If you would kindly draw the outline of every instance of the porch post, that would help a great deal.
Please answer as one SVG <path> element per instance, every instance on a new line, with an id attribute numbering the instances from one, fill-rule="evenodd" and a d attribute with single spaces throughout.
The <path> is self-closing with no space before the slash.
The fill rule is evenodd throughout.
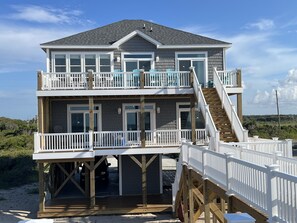
<path id="1" fill-rule="evenodd" d="M 195 100 L 194 96 L 191 96 L 191 101 L 190 105 L 191 111 L 191 130 L 192 128 L 191 135 L 191 140 L 195 146 L 196 142 L 196 124 L 195 111 L 196 113 L 195 108 Z"/>
<path id="2" fill-rule="evenodd" d="M 94 131 L 94 100 L 92 96 L 90 96 L 89 99 L 89 129 L 90 131 Z"/>
<path id="3" fill-rule="evenodd" d="M 242 124 L 243 121 L 242 108 L 242 93 L 238 93 L 237 96 L 237 114 Z M 238 87 L 242 87 L 242 78 L 241 71 L 239 68 L 236 72 L 237 78 L 237 85 Z"/>
<path id="4" fill-rule="evenodd" d="M 38 91 L 42 90 L 42 78 L 43 72 L 42 71 L 38 71 L 37 74 L 37 89 Z"/>
<path id="5" fill-rule="evenodd" d="M 141 131 L 140 135 L 141 141 L 141 147 L 144 148 L 145 148 L 145 98 L 144 96 L 140 96 L 140 127 Z"/>
<path id="6" fill-rule="evenodd" d="M 147 168 L 146 155 L 143 154 L 142 157 L 142 193 L 143 207 L 147 208 Z"/>
<path id="7" fill-rule="evenodd" d="M 39 172 L 39 211 L 42 212 L 45 210 L 45 202 L 44 185 L 44 163 L 40 162 L 39 164 L 38 162 Z"/>
<path id="8" fill-rule="evenodd" d="M 140 89 L 144 89 L 145 82 L 144 71 L 142 68 L 140 71 Z"/>
<path id="9" fill-rule="evenodd" d="M 94 79 L 93 70 L 88 70 L 88 88 L 89 90 L 93 90 L 93 81 Z"/>
<path id="10" fill-rule="evenodd" d="M 42 97 L 38 97 L 38 132 L 43 133 L 44 133 L 44 98 Z"/>
<path id="11" fill-rule="evenodd" d="M 94 208 L 96 203 L 95 196 L 95 174 L 94 161 L 91 161 L 90 164 L 90 202 L 91 208 Z"/>

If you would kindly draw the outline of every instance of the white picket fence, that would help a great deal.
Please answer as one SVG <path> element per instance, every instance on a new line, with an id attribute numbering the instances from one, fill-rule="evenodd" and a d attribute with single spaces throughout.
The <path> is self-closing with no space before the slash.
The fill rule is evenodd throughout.
<path id="1" fill-rule="evenodd" d="M 291 158 L 281 157 L 281 161 L 276 164 L 269 165 L 272 161 L 274 157 L 263 159 L 262 163 L 258 161 L 248 162 L 251 160 L 244 154 L 240 157 L 236 157 L 238 155 L 233 155 L 229 153 L 224 154 L 208 150 L 208 147 L 192 145 L 188 143 L 183 143 L 181 147 L 181 156 L 182 162 L 178 162 L 177 171 L 182 169 L 181 163 L 196 171 L 205 178 L 207 178 L 225 190 L 227 194 L 235 196 L 266 214 L 269 218 L 268 222 L 297 222 L 297 175 L 294 176 L 283 172 L 284 170 L 281 162 L 285 162 L 288 164 Z M 177 193 L 179 185 L 179 179 L 175 179 L 173 186 L 173 192 Z M 243 153 L 252 153 L 255 157 L 261 153 L 243 148 Z M 173 194 L 173 203 L 175 198 L 176 194 Z M 293 165 L 297 165 L 295 161 Z M 180 177 L 180 174 L 175 177 Z"/>

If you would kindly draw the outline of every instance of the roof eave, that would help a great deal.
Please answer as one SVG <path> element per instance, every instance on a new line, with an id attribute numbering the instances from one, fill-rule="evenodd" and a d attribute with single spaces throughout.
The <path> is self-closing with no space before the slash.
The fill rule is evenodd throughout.
<path id="1" fill-rule="evenodd" d="M 229 48 L 233 45 L 231 44 L 198 44 L 196 45 L 160 45 L 156 47 L 159 49 L 182 49 L 197 48 L 195 49 L 204 48 L 202 49 L 207 48 Z"/>
<path id="2" fill-rule="evenodd" d="M 40 45 L 42 49 L 117 49 L 117 47 L 112 45 Z"/>

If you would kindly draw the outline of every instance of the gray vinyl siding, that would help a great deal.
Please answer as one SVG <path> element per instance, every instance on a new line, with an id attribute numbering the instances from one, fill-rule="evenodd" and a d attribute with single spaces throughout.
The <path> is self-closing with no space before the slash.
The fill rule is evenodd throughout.
<path id="1" fill-rule="evenodd" d="M 122 180 L 122 194 L 125 195 L 138 195 L 142 194 L 142 175 L 141 168 L 128 156 L 121 156 L 121 160 L 120 164 L 121 166 Z M 161 155 L 158 155 L 156 159 L 151 163 L 147 169 L 147 193 L 150 194 L 160 194 L 160 161 L 159 156 Z M 141 163 L 141 155 L 135 155 L 135 156 Z M 147 161 L 154 155 L 146 155 L 146 159 Z"/>
<path id="2" fill-rule="evenodd" d="M 123 122 L 124 112 L 122 107 L 124 103 L 139 103 L 139 100 L 95 100 L 94 103 L 97 104 L 101 104 L 102 111 L 101 113 L 102 127 L 102 131 L 123 131 Z M 176 102 L 190 102 L 190 99 L 151 99 L 144 102 L 149 103 L 155 103 L 155 108 L 160 107 L 160 114 L 155 111 L 156 123 L 156 129 L 176 129 L 177 127 L 176 116 L 177 118 L 176 109 Z M 88 105 L 88 100 L 82 100 L 76 101 L 70 100 L 62 101 L 51 101 L 51 115 L 50 132 L 57 132 L 57 128 L 61 132 L 67 132 L 67 104 L 81 104 Z M 121 114 L 118 114 L 118 108 L 121 108 L 122 110 Z"/>

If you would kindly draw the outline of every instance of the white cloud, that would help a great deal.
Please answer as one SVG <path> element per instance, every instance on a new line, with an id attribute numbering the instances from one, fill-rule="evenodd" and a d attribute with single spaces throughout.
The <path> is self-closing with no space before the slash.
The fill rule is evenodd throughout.
<path id="1" fill-rule="evenodd" d="M 21 20 L 31 22 L 41 23 L 64 24 L 76 24 L 93 23 L 92 21 L 88 20 L 84 20 L 81 18 L 82 12 L 78 10 L 58 9 L 50 7 L 43 7 L 35 5 L 26 5 L 28 6 L 20 5 L 13 5 L 12 7 L 16 12 L 11 14 L 7 17 L 10 19 Z"/>
<path id="2" fill-rule="evenodd" d="M 1 51 L 0 58 L 0 74 L 3 73 L 20 71 L 33 70 L 41 69 L 45 62 L 45 53 L 41 49 L 39 45 L 44 42 L 52 40 L 66 36 L 82 31 L 80 28 L 75 29 L 67 28 L 62 29 L 45 27 L 46 28 L 38 27 L 30 27 L 14 25 L 8 25 L 0 23 L 0 47 Z"/>
<path id="3" fill-rule="evenodd" d="M 269 92 L 265 91 L 257 91 L 257 92 L 253 100 L 253 103 L 258 104 L 268 105 L 269 104 L 275 104 L 276 100 L 276 94 L 275 90 L 277 90 L 279 101 L 280 104 L 284 104 L 288 106 L 292 105 L 296 106 L 297 104 L 297 69 L 291 69 L 283 80 L 279 80 L 276 87 Z"/>
<path id="4" fill-rule="evenodd" d="M 251 28 L 256 28 L 262 31 L 267 30 L 269 30 L 275 27 L 274 21 L 269 19 L 262 19 L 257 22 L 248 24 L 247 26 L 246 24 L 246 28 L 250 29 Z"/>

